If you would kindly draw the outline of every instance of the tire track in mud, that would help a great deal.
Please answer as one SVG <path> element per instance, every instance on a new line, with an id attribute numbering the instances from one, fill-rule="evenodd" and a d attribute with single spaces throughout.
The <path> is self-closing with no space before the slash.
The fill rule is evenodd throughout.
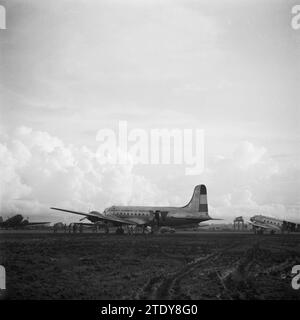
<path id="1" fill-rule="evenodd" d="M 217 255 L 216 253 L 197 258 L 197 259 L 187 264 L 177 272 L 161 274 L 155 277 L 150 278 L 149 280 L 143 288 L 140 293 L 137 294 L 135 298 L 138 299 L 147 299 L 151 300 L 162 299 L 169 299 L 172 297 L 172 293 L 173 289 L 179 285 L 180 280 L 191 272 L 202 262 L 206 261 L 211 258 Z"/>
<path id="2" fill-rule="evenodd" d="M 220 253 L 216 252 L 202 257 L 200 257 L 189 263 L 177 272 L 167 275 L 156 288 L 154 295 L 154 299 L 172 299 L 175 293 L 179 295 L 180 281 L 185 277 L 197 268 L 203 263 L 208 261 L 217 256 Z M 184 299 L 189 299 L 192 297 L 185 295 Z"/>
<path id="3" fill-rule="evenodd" d="M 262 241 L 258 241 L 251 246 L 245 253 L 243 256 L 229 266 L 226 267 L 222 270 L 216 271 L 217 276 L 221 284 L 223 289 L 219 296 L 226 299 L 255 299 L 259 298 L 259 293 L 253 283 L 258 276 L 263 275 L 267 275 L 273 272 L 279 272 L 286 269 L 290 264 L 290 262 L 286 260 L 274 266 L 273 261 L 267 261 L 270 265 L 268 267 L 264 264 L 267 262 L 261 259 L 263 254 L 264 257 L 268 257 L 270 249 L 275 249 Z"/>
<path id="4" fill-rule="evenodd" d="M 216 271 L 216 275 L 223 289 L 218 296 L 219 299 L 227 299 L 231 300 L 242 297 L 242 292 L 238 288 L 241 283 L 245 283 L 247 279 L 247 275 L 253 264 L 255 261 L 247 256 L 246 257 L 242 257 L 237 260 L 229 266 L 226 267 L 222 270 Z"/>
<path id="5" fill-rule="evenodd" d="M 173 299 L 180 295 L 180 299 L 193 299 L 189 295 L 181 292 L 180 283 L 183 279 L 196 269 L 200 267 L 205 267 L 206 263 L 209 263 L 213 260 L 218 258 L 225 251 L 229 250 L 239 245 L 239 243 L 234 243 L 227 247 L 222 249 L 217 249 L 213 252 L 204 256 L 200 256 L 192 261 L 187 263 L 181 268 L 177 271 L 169 273 L 165 273 L 151 278 L 141 290 L 141 291 L 136 294 L 135 299 L 160 300 L 168 300 Z"/>

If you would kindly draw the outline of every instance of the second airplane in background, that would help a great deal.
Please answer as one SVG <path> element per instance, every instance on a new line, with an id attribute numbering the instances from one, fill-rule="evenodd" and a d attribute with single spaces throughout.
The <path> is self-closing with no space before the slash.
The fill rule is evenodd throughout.
<path id="1" fill-rule="evenodd" d="M 249 223 L 252 225 L 254 232 L 260 234 L 268 230 L 272 233 L 279 232 L 283 233 L 284 232 L 300 232 L 300 224 L 299 224 L 292 222 L 278 219 L 271 217 L 260 215 L 256 215 L 252 217 L 251 216 Z"/>

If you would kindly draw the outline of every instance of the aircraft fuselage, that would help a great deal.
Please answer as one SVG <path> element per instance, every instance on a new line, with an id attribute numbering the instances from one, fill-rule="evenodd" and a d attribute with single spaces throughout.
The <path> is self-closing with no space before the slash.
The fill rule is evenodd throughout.
<path id="1" fill-rule="evenodd" d="M 276 218 L 260 215 L 256 215 L 252 217 L 251 216 L 250 220 L 254 230 L 259 230 L 263 231 L 265 229 L 273 230 L 274 232 L 278 231 L 283 232 L 285 231 L 290 232 L 295 232 L 300 231 L 300 224 L 295 223 L 284 220 L 281 220 Z"/>
<path id="2" fill-rule="evenodd" d="M 172 226 L 185 225 L 196 224 L 211 219 L 204 213 L 192 212 L 183 208 L 173 207 L 151 206 L 112 206 L 104 210 L 104 215 L 111 216 L 124 219 L 124 220 L 131 221 L 136 224 L 151 224 L 154 220 L 161 226 Z"/>
<path id="3" fill-rule="evenodd" d="M 50 209 L 77 214 L 83 216 L 90 221 L 94 223 L 101 224 L 118 226 L 133 225 L 146 227 L 147 226 L 182 226 L 199 224 L 200 222 L 210 220 L 211 218 L 208 213 L 207 194 L 206 185 L 197 185 L 194 189 L 192 197 L 188 204 L 182 207 L 160 206 L 120 206 L 116 205 L 106 208 L 103 213 L 95 211 L 87 212 L 89 213 L 84 212 L 53 207 Z"/>

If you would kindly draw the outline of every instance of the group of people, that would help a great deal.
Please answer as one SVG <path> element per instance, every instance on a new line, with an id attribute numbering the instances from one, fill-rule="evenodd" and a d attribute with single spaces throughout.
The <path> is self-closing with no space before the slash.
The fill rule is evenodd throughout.
<path id="1" fill-rule="evenodd" d="M 79 223 L 71 223 L 68 225 L 65 223 L 60 223 L 62 222 L 54 224 L 53 228 L 53 232 L 56 233 L 60 231 L 62 231 L 65 233 L 83 233 L 84 229 L 83 224 Z M 104 233 L 109 233 L 109 229 L 107 225 L 101 225 L 94 223 L 96 224 L 91 224 L 92 229 L 91 230 L 96 233 L 100 231 L 102 229 L 104 229 Z M 136 226 L 132 225 L 128 225 L 127 228 L 127 233 L 128 235 L 132 235 L 138 233 L 139 228 Z M 151 228 L 149 227 L 143 227 L 141 232 L 146 234 L 151 233 Z M 124 234 L 125 230 L 121 227 L 119 227 L 115 230 L 117 234 Z"/>
<path id="2" fill-rule="evenodd" d="M 76 232 L 82 233 L 83 231 L 83 224 L 71 223 L 67 226 L 67 224 L 59 223 L 55 223 L 53 227 L 53 232 L 55 233 L 59 231 L 59 230 L 63 230 L 66 234 L 67 232 L 72 233 L 78 233 Z"/>

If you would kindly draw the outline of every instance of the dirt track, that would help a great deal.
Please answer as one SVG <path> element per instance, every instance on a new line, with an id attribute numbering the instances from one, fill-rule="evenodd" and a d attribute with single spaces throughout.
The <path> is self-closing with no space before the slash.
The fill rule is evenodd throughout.
<path id="1" fill-rule="evenodd" d="M 169 234 L 149 236 L 126 236 L 94 234 L 12 233 L 0 234 L 0 263 L 6 267 L 8 296 L 12 299 L 300 299 L 300 290 L 296 291 L 291 288 L 291 270 L 294 264 L 300 264 L 300 234 L 256 236 L 252 234 L 204 233 Z"/>

